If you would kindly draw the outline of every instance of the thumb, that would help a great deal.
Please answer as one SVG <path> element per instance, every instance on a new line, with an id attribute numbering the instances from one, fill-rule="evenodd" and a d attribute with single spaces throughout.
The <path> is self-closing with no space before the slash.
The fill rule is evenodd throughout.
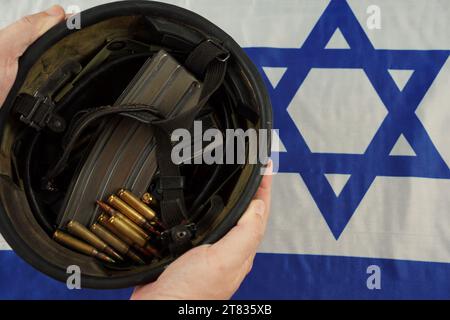
<path id="1" fill-rule="evenodd" d="M 268 217 L 267 209 L 264 201 L 258 199 L 252 201 L 244 214 L 240 219 L 237 225 L 230 230 L 223 238 L 208 248 L 210 253 L 214 258 L 223 257 L 221 260 L 226 268 L 235 268 L 243 265 L 246 260 L 254 255 L 261 240 L 265 230 L 266 221 Z"/>
<path id="2" fill-rule="evenodd" d="M 30 45 L 52 27 L 66 18 L 64 10 L 61 6 L 56 5 L 50 8 L 46 11 L 24 17 L 0 31 L 0 48 L 7 48 L 6 52 L 10 58 L 19 58 L 27 48 Z"/>

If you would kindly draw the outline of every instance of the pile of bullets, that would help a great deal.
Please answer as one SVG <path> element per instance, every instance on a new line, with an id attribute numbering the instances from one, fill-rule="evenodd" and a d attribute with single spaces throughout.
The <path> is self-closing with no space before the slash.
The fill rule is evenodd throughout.
<path id="1" fill-rule="evenodd" d="M 136 264 L 143 265 L 155 258 L 161 258 L 156 246 L 164 227 L 159 220 L 154 209 L 157 205 L 157 201 L 150 193 L 145 193 L 140 199 L 128 190 L 121 189 L 117 194 L 110 195 L 105 203 L 99 199 L 97 203 L 102 212 L 94 223 L 88 228 L 76 221 L 70 221 L 67 225 L 67 233 L 58 229 L 53 236 L 54 240 L 81 253 L 97 258 L 105 262 L 114 263 L 128 260 Z"/>

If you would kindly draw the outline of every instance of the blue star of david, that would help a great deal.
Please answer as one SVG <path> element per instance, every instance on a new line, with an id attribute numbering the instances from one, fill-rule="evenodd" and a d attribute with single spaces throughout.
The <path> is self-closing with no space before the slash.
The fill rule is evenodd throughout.
<path id="1" fill-rule="evenodd" d="M 332 0 L 323 13 L 307 38 L 301 48 L 247 48 L 246 52 L 261 71 L 269 91 L 274 109 L 274 127 L 278 129 L 280 137 L 287 151 L 279 153 L 279 172 L 291 172 L 300 174 L 336 240 L 339 238 L 376 176 L 436 178 L 441 179 L 450 179 L 450 170 L 435 147 L 421 122 L 416 115 L 415 111 L 447 59 L 450 52 L 441 50 L 383 50 L 375 49 L 360 25 L 346 1 L 342 0 Z M 312 68 L 338 68 L 363 69 L 369 80 L 389 112 L 363 154 L 316 153 L 311 151 L 286 109 Z M 402 133 L 415 151 L 416 156 L 393 156 L 389 154 Z M 351 174 L 350 178 L 338 196 L 334 193 L 324 174 Z M 388 69 L 415 70 L 403 89 L 399 89 L 390 75 Z M 262 71 L 262 67 L 287 67 L 286 71 L 274 89 L 269 80 Z M 325 49 L 325 47 L 338 27 L 351 49 Z"/>

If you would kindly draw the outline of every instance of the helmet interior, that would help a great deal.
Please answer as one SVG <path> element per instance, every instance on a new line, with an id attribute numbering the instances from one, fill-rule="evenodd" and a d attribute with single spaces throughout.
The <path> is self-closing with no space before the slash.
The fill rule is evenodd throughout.
<path id="1" fill-rule="evenodd" d="M 20 64 L 19 76 L 2 111 L 0 157 L 0 229 L 11 246 L 26 260 L 42 271 L 60 280 L 65 280 L 67 265 L 78 265 L 82 271 L 84 286 L 102 288 L 130 286 L 154 279 L 175 257 L 167 253 L 160 259 L 154 259 L 144 266 L 128 265 L 111 266 L 91 257 L 80 254 L 55 242 L 51 236 L 56 227 L 61 204 L 95 137 L 96 126 L 86 130 L 66 167 L 50 187 L 42 184 L 42 178 L 55 163 L 64 142 L 64 134 L 46 130 L 37 131 L 21 122 L 10 110 L 16 97 L 23 93 L 33 95 L 52 74 L 70 60 L 78 62 L 86 72 L 71 86 L 65 85 L 55 93 L 56 110 L 68 123 L 81 111 L 101 106 L 112 105 L 147 59 L 162 48 L 182 63 L 197 44 L 204 39 L 212 37 L 219 38 L 231 53 L 225 81 L 209 101 L 203 114 L 222 131 L 228 128 L 270 128 L 270 105 L 262 83 L 248 59 L 235 42 L 216 27 L 204 28 L 209 22 L 187 11 L 167 5 L 155 4 L 146 7 L 133 7 L 124 11 L 117 5 L 101 15 L 102 10 L 92 11 L 84 16 L 87 23 L 79 30 L 69 30 L 62 24 L 53 29 L 28 50 Z M 213 242 L 220 238 L 237 220 L 255 192 L 260 180 L 259 172 L 260 166 L 248 163 L 243 165 L 183 165 L 181 170 L 186 179 L 185 196 L 188 210 L 197 210 L 197 220 L 203 217 L 208 208 L 202 207 L 213 194 L 219 194 L 225 206 L 199 226 L 193 245 Z M 86 67 L 106 46 L 123 41 L 138 44 L 139 48 L 119 48 L 117 55 L 98 64 L 86 71 Z M 153 193 L 158 193 L 158 183 L 155 178 L 147 189 Z"/>

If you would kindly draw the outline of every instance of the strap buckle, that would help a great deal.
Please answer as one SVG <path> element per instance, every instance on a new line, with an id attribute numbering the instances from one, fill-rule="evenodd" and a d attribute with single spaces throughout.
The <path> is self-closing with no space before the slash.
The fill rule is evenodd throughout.
<path id="1" fill-rule="evenodd" d="M 16 107 L 16 111 L 20 114 L 20 120 L 29 126 L 39 131 L 43 128 L 47 126 L 53 131 L 58 132 L 64 131 L 65 127 L 65 122 L 63 118 L 53 113 L 55 106 L 50 97 L 42 95 L 39 91 L 36 91 L 33 96 L 27 95 L 25 94 L 19 95 Z"/>
<path id="2" fill-rule="evenodd" d="M 216 41 L 212 39 L 208 38 L 206 41 L 209 43 L 210 43 L 216 47 L 217 48 L 222 52 L 221 54 L 217 55 L 216 59 L 221 62 L 226 62 L 230 57 L 230 52 L 219 43 Z"/>

